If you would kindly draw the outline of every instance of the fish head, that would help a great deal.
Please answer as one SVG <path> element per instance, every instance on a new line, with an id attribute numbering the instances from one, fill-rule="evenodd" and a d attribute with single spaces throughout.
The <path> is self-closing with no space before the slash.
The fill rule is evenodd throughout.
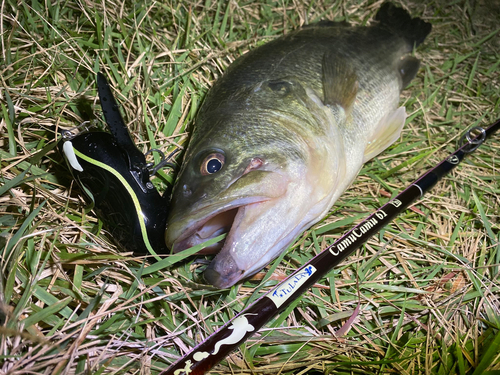
<path id="1" fill-rule="evenodd" d="M 234 134 L 230 137 L 224 134 L 215 134 L 191 143 L 187 151 L 173 191 L 172 200 L 166 234 L 166 242 L 168 247 L 176 253 L 209 240 L 229 231 L 239 208 L 243 206 L 275 199 L 283 195 L 288 188 L 288 178 L 283 168 L 284 158 L 268 153 L 265 148 L 253 147 L 251 154 L 242 142 L 243 135 Z M 202 249 L 201 253 L 215 253 L 222 247 L 222 242 Z"/>

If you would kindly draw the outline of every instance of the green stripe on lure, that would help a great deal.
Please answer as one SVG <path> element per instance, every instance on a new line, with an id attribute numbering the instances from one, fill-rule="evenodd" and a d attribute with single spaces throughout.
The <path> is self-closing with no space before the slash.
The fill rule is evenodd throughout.
<path id="1" fill-rule="evenodd" d="M 174 189 L 166 234 L 167 246 L 178 252 L 226 232 L 226 240 L 208 250 L 218 253 L 205 272 L 206 281 L 224 289 L 257 272 L 287 248 L 301 232 L 322 218 L 357 175 L 363 163 L 379 154 L 398 138 L 406 117 L 404 107 L 398 107 L 401 90 L 415 77 L 420 61 L 408 54 L 424 40 L 431 30 L 431 25 L 418 18 L 411 18 L 405 11 L 386 2 L 379 11 L 370 27 L 352 27 L 342 23 L 324 22 L 303 28 L 253 50 L 236 60 L 210 91 L 198 115 L 193 133 Z"/>

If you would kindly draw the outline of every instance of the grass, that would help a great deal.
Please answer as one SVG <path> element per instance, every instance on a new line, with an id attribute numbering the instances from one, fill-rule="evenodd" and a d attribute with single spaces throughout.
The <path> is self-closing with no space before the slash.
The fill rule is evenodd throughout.
<path id="1" fill-rule="evenodd" d="M 304 234 L 276 266 L 274 277 L 262 284 L 262 273 L 224 292 L 199 284 L 200 267 L 192 256 L 183 261 L 168 259 L 159 265 L 150 258 L 133 256 L 116 247 L 70 177 L 61 156 L 55 151 L 58 132 L 90 121 L 94 127 L 104 127 L 96 94 L 95 73 L 101 69 L 109 78 L 140 149 L 159 148 L 167 152 L 186 145 L 187 132 L 209 87 L 237 56 L 296 27 L 325 18 L 366 24 L 382 2 L 373 0 L 226 2 L 219 1 L 157 2 L 18 2 L 6 0 L 0 6 L 0 109 L 0 177 L 0 374 L 36 373 L 69 374 L 92 373 L 157 374 L 261 294 L 335 240 L 345 231 L 454 150 L 462 131 L 474 125 L 486 125 L 500 116 L 499 6 L 483 1 L 402 1 L 410 11 L 433 23 L 433 33 L 417 53 L 424 66 L 403 97 L 410 118 L 399 142 L 364 166 L 354 185 L 342 196 L 326 219 Z M 427 195 L 333 271 L 292 306 L 213 370 L 214 374 L 240 373 L 245 374 L 498 374 L 500 370 L 500 158 L 500 137 L 496 134 Z M 154 181 L 161 190 L 172 183 L 174 172 L 164 169 Z"/>

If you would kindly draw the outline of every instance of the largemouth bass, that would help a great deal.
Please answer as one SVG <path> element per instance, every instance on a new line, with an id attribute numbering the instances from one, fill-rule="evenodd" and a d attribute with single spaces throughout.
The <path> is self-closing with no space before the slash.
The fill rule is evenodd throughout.
<path id="1" fill-rule="evenodd" d="M 401 90 L 416 76 L 420 61 L 409 54 L 431 32 L 431 25 L 418 18 L 411 18 L 406 11 L 387 2 L 379 10 L 372 25 L 365 27 L 348 26 L 344 23 L 324 22 L 300 29 L 253 50 L 236 60 L 210 90 L 200 110 L 174 189 L 166 233 L 166 245 L 177 253 L 226 232 L 226 240 L 205 250 L 218 253 L 204 272 L 205 279 L 214 286 L 225 288 L 259 271 L 286 249 L 302 232 L 322 218 L 356 177 L 363 163 L 382 152 L 398 138 L 406 117 L 404 107 L 398 107 Z"/>

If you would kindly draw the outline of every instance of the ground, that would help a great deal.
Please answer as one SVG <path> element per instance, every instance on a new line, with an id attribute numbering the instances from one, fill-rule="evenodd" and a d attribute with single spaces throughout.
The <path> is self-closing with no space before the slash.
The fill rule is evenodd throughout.
<path id="1" fill-rule="evenodd" d="M 303 234 L 283 257 L 252 279 L 223 292 L 202 284 L 200 257 L 177 258 L 166 256 L 158 263 L 149 256 L 135 256 L 116 246 L 74 182 L 55 146 L 61 129 L 74 129 L 85 121 L 98 128 L 103 128 L 94 75 L 99 69 L 108 76 L 139 149 L 159 148 L 166 152 L 185 147 L 195 114 L 210 86 L 236 57 L 250 49 L 302 25 L 325 19 L 364 24 L 371 19 L 383 1 L 347 0 L 308 2 L 294 0 L 250 2 L 224 1 L 114 1 L 18 2 L 6 0 L 0 6 L 0 102 L 2 111 L 0 126 L 0 244 L 0 373 L 84 373 L 157 374 L 235 314 L 400 191 L 421 174 L 451 153 L 465 130 L 475 125 L 486 126 L 500 117 L 499 1 L 399 1 L 410 13 L 433 23 L 433 32 L 415 54 L 423 61 L 420 73 L 401 97 L 409 115 L 401 137 L 391 148 L 365 165 L 352 187 L 338 201 L 327 218 Z M 500 372 L 500 298 L 499 294 L 500 236 L 500 134 L 493 136 L 432 190 L 332 272 L 212 371 L 219 374 L 352 374 L 356 373 L 443 374 L 492 374 Z M 153 181 L 162 191 L 174 181 L 174 171 L 166 168 Z"/>

